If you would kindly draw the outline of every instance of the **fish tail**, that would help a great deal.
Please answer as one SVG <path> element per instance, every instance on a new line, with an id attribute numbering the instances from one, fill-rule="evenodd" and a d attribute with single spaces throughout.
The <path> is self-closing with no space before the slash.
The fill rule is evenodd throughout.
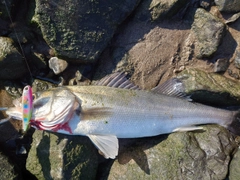
<path id="1" fill-rule="evenodd" d="M 237 135 L 240 135 L 240 110 L 238 111 L 234 114 L 232 122 L 230 124 L 229 123 L 227 127 L 228 129 L 229 130 L 233 133 Z"/>

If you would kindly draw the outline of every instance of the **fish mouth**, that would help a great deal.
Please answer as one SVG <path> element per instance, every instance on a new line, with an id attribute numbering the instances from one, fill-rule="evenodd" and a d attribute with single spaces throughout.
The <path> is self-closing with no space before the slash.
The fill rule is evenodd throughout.
<path id="1" fill-rule="evenodd" d="M 12 118 L 16 119 L 17 120 L 23 120 L 22 115 L 22 108 L 20 107 L 10 107 L 12 108 L 8 108 L 6 111 L 6 114 Z"/>

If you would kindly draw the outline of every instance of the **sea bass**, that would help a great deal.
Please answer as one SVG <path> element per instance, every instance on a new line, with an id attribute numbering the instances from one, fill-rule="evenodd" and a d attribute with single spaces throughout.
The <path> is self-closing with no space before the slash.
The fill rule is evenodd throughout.
<path id="1" fill-rule="evenodd" d="M 118 154 L 118 138 L 133 138 L 153 136 L 170 133 L 177 131 L 188 131 L 201 129 L 201 127 L 194 125 L 209 124 L 218 124 L 227 128 L 234 133 L 240 134 L 239 112 L 231 111 L 216 108 L 192 102 L 183 97 L 184 86 L 181 80 L 174 78 L 155 88 L 150 91 L 142 90 L 130 82 L 123 73 L 115 73 L 100 80 L 97 85 L 87 86 L 71 86 L 59 87 L 42 92 L 35 93 L 33 103 L 32 116 L 30 122 L 31 126 L 41 130 L 45 130 L 72 135 L 81 135 L 88 136 L 98 149 L 102 152 L 105 157 L 114 159 Z M 16 105 L 16 107 L 10 108 L 5 112 L 12 117 L 21 120 L 23 119 L 21 105 Z"/>

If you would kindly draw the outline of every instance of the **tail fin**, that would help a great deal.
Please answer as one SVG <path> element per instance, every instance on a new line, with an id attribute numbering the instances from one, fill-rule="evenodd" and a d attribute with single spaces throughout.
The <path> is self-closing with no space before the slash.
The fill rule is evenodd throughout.
<path id="1" fill-rule="evenodd" d="M 233 133 L 237 135 L 240 135 L 240 111 L 239 111 L 237 112 L 236 112 L 231 123 L 229 124 L 227 128 Z"/>

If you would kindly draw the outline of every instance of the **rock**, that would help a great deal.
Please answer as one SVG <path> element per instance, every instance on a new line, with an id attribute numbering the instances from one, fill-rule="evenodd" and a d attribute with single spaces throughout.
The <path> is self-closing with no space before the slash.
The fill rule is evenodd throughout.
<path id="1" fill-rule="evenodd" d="M 235 66 L 239 69 L 240 69 L 240 49 L 237 49 L 235 53 L 234 62 Z"/>
<path id="2" fill-rule="evenodd" d="M 113 164 L 109 170 L 109 176 L 101 179 L 177 179 L 181 176 L 181 179 L 225 179 L 228 173 L 228 167 L 232 153 L 237 146 L 232 135 L 224 128 L 214 125 L 205 125 L 204 128 L 204 132 L 194 132 L 176 133 L 170 134 L 167 138 L 163 140 L 163 136 L 154 137 L 142 139 L 139 139 L 134 143 L 122 150 L 117 159 Z"/>
<path id="3" fill-rule="evenodd" d="M 196 12 L 194 17 L 194 21 L 191 29 L 195 35 L 197 41 L 196 44 L 196 55 L 198 58 L 209 57 L 213 55 L 216 52 L 219 45 L 225 32 L 225 26 L 220 20 L 203 9 L 199 8 L 198 8 Z"/>
<path id="4" fill-rule="evenodd" d="M 5 20 L 9 20 L 9 15 L 12 9 L 12 6 L 13 8 L 16 4 L 16 1 L 14 0 L 10 0 L 6 1 L 1 1 L 0 4 L 0 9 L 1 15 L 0 13 L 0 18 Z"/>
<path id="5" fill-rule="evenodd" d="M 204 8 L 205 9 L 209 8 L 211 4 L 211 0 L 200 0 L 200 6 Z"/>
<path id="6" fill-rule="evenodd" d="M 89 139 L 85 137 L 77 136 L 69 136 L 61 134 L 51 133 L 43 131 L 36 130 L 33 135 L 33 140 L 31 148 L 27 159 L 26 166 L 27 170 L 29 171 L 39 179 L 87 179 L 91 180 L 96 178 L 97 169 L 98 165 L 98 157 L 97 150 Z"/>
<path id="7" fill-rule="evenodd" d="M 214 0 L 215 3 L 218 7 L 220 11 L 228 12 L 231 13 L 240 11 L 240 1 L 238 0 Z"/>
<path id="8" fill-rule="evenodd" d="M 48 44 L 53 48 L 57 57 L 67 60 L 87 62 L 94 62 L 98 57 L 109 42 L 118 26 L 134 9 L 138 4 L 140 0 L 128 1 L 117 1 L 112 2 L 104 1 L 69 1 L 63 0 L 56 2 L 52 1 L 46 4 L 44 1 L 37 0 L 35 14 L 32 21 L 37 23 L 40 27 L 44 38 Z"/>
<path id="9" fill-rule="evenodd" d="M 9 38 L 5 37 L 0 37 L 0 79 L 18 79 L 24 76 L 28 71 L 26 67 L 26 62 L 24 62 L 23 58 L 14 45 L 13 41 Z"/>
<path id="10" fill-rule="evenodd" d="M 174 73 L 175 68 L 179 68 L 188 63 L 188 61 L 192 60 L 193 52 L 193 41 L 189 38 L 190 28 L 189 24 L 183 22 L 173 26 L 174 21 L 152 22 L 149 13 L 149 1 L 144 1 L 139 5 L 131 19 L 125 23 L 125 25 L 120 28 L 109 47 L 104 50 L 99 59 L 99 62 L 94 75 L 94 80 L 116 71 L 121 71 L 128 72 L 131 76 L 132 81 L 137 85 L 144 89 L 150 89 L 156 86 L 160 81 L 163 82 L 171 77 Z"/>
<path id="11" fill-rule="evenodd" d="M 60 59 L 59 59 L 56 57 L 52 57 L 49 61 L 49 68 L 53 70 L 56 75 L 61 73 L 62 72 L 66 69 L 68 65 L 67 61 Z"/>
<path id="12" fill-rule="evenodd" d="M 232 16 L 225 21 L 226 25 L 227 24 L 234 22 L 239 19 L 240 15 L 240 11 L 239 13 L 237 13 Z"/>
<path id="13" fill-rule="evenodd" d="M 178 11 L 186 5 L 188 1 L 186 0 L 152 0 L 149 8 L 152 18 L 154 21 L 158 19 L 167 18 L 172 17 L 172 16 L 177 14 Z"/>
<path id="14" fill-rule="evenodd" d="M 198 102 L 214 105 L 219 106 L 230 106 L 239 105 L 240 91 L 240 84 L 237 82 L 216 73 L 208 73 L 204 71 L 197 69 L 186 69 L 186 70 L 178 74 L 177 77 L 178 78 L 182 79 L 183 82 L 185 87 L 185 91 L 187 94 L 191 94 L 191 98 Z"/>
<path id="15" fill-rule="evenodd" d="M 230 164 L 229 169 L 229 180 L 237 180 L 239 179 L 240 169 L 240 149 L 238 148 L 236 153 L 233 156 L 233 158 Z"/>
<path id="16" fill-rule="evenodd" d="M 215 62 L 214 67 L 214 72 L 225 72 L 227 69 L 229 65 L 229 60 L 227 59 L 221 58 L 223 59 L 219 59 Z"/>
<path id="17" fill-rule="evenodd" d="M 10 162 L 9 158 L 5 156 L 1 151 L 0 154 L 0 179 L 4 180 L 11 179 L 15 179 L 19 180 L 23 179 L 20 170 L 19 172 L 19 168 L 11 162 Z"/>

